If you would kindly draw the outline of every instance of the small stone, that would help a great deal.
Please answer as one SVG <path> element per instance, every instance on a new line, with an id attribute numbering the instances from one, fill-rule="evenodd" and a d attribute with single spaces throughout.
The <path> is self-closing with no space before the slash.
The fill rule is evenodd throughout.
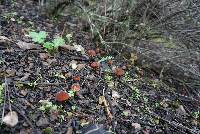
<path id="1" fill-rule="evenodd" d="M 49 125 L 49 122 L 47 118 L 45 118 L 41 117 L 36 123 L 37 126 L 40 127 L 44 127 Z"/>

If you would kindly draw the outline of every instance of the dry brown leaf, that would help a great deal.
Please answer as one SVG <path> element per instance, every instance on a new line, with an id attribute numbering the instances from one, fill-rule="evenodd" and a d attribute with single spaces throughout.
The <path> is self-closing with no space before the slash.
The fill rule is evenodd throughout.
<path id="1" fill-rule="evenodd" d="M 18 123 L 18 117 L 17 112 L 13 111 L 10 112 L 6 115 L 3 117 L 2 121 L 7 125 L 13 127 Z"/>
<path id="2" fill-rule="evenodd" d="M 31 49 L 35 49 L 39 47 L 36 45 L 36 44 L 24 42 L 23 41 L 19 41 L 16 43 L 18 46 L 18 47 L 24 50 Z"/>

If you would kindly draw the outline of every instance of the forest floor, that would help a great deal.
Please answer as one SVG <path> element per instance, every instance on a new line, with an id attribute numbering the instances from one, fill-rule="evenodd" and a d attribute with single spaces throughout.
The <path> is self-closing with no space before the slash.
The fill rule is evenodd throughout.
<path id="1" fill-rule="evenodd" d="M 187 89 L 178 90 L 171 88 L 159 79 L 159 75 L 150 71 L 146 71 L 135 65 L 127 65 L 129 64 L 114 58 L 116 57 L 112 54 L 112 50 L 105 49 L 99 45 L 93 41 L 89 32 L 80 31 L 81 22 L 77 20 L 73 21 L 67 17 L 57 20 L 41 15 L 38 11 L 36 3 L 28 2 L 23 4 L 20 0 L 10 5 L 0 5 L 0 21 L 1 25 L 0 42 L 0 96 L 1 94 L 0 104 L 2 119 L 11 111 L 15 111 L 17 114 L 11 118 L 18 118 L 17 124 L 15 124 L 11 127 L 8 122 L 4 121 L 0 126 L 0 134 L 13 133 L 27 134 L 29 133 L 64 134 L 93 132 L 100 133 L 112 133 L 123 134 L 142 133 L 146 134 L 153 133 L 200 133 L 199 116 L 199 112 L 195 110 L 200 106 L 200 101 L 190 97 L 186 96 Z M 57 35 L 61 36 L 72 35 L 71 41 L 54 52 L 50 54 L 40 45 L 32 41 L 28 34 L 32 29 L 37 32 L 44 31 L 48 34 L 47 38 L 50 40 Z M 74 91 L 73 86 L 78 87 L 78 91 Z M 66 92 L 68 96 L 66 99 Z"/>

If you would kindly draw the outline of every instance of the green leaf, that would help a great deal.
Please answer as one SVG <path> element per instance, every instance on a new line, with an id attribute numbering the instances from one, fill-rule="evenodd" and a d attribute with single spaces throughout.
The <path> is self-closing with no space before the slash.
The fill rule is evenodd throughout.
<path id="1" fill-rule="evenodd" d="M 73 90 L 69 90 L 68 93 L 70 97 L 74 97 L 75 92 Z"/>
<path id="2" fill-rule="evenodd" d="M 35 32 L 29 32 L 29 36 L 33 39 L 31 40 L 37 43 L 41 43 L 40 44 L 44 42 L 47 35 L 45 31 L 40 31 L 39 33 Z"/>
<path id="3" fill-rule="evenodd" d="M 54 44 L 50 42 L 45 42 L 43 46 L 44 48 L 48 50 L 52 50 L 54 47 L 53 48 Z"/>
<path id="4" fill-rule="evenodd" d="M 53 42 L 54 45 L 53 45 L 56 49 L 59 45 L 60 46 L 65 44 L 65 40 L 61 37 L 57 37 L 59 38 L 55 38 L 53 41 Z"/>

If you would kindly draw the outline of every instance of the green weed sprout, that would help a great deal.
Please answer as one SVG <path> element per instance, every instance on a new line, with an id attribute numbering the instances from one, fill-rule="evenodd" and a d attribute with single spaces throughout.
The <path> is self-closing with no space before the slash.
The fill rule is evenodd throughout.
<path id="1" fill-rule="evenodd" d="M 46 41 L 47 33 L 44 31 L 40 31 L 39 33 L 35 32 L 29 32 L 29 37 L 31 37 L 33 42 L 40 44 L 49 52 L 51 52 L 58 49 L 58 47 L 65 44 L 65 40 L 61 37 L 57 37 L 55 38 L 51 41 Z"/>

